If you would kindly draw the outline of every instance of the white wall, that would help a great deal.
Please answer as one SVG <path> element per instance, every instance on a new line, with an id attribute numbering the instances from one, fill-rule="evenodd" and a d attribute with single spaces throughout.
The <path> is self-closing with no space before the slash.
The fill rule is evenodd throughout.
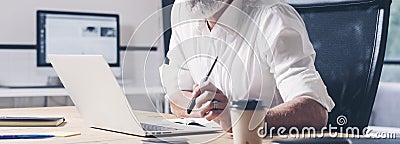
<path id="1" fill-rule="evenodd" d="M 84 12 L 107 13 L 120 14 L 121 38 L 121 46 L 154 46 L 159 47 L 157 51 L 150 52 L 150 58 L 148 62 L 149 75 L 154 75 L 154 79 L 150 85 L 159 85 L 158 70 L 158 66 L 162 63 L 164 50 L 162 40 L 154 42 L 163 32 L 161 14 L 154 15 L 161 7 L 161 0 L 2 0 L 0 7 L 0 44 L 23 44 L 34 45 L 36 42 L 36 10 L 43 10 L 71 11 Z M 35 50 L 8 50 L 0 49 L 0 85 L 21 85 L 19 84 L 29 85 L 44 84 L 49 74 L 49 69 L 36 68 L 36 55 Z M 144 72 L 143 69 L 148 51 L 129 51 L 126 56 L 127 59 L 125 65 L 125 76 L 133 81 L 135 85 L 142 85 Z M 130 43 L 128 43 L 134 31 L 138 30 Z M 124 58 L 123 54 L 120 58 Z"/>
<path id="2" fill-rule="evenodd" d="M 36 12 L 38 9 L 45 10 L 52 10 L 71 11 L 86 12 L 109 13 L 115 13 L 120 15 L 121 28 L 121 35 L 122 37 L 121 44 L 126 46 L 133 31 L 150 15 L 161 8 L 161 0 L 2 0 L 0 7 L 0 17 L 1 21 L 0 28 L 0 44 L 32 44 L 36 43 Z M 132 45 L 149 45 L 149 43 L 145 43 L 155 35 L 160 34 L 161 23 L 161 19 L 151 19 L 154 21 L 149 24 L 151 25 L 146 25 L 146 31 L 141 32 L 146 32 L 135 38 Z"/>
<path id="3" fill-rule="evenodd" d="M 125 57 L 124 70 L 124 77 L 131 81 L 131 86 L 144 87 L 144 77 L 151 78 L 146 81 L 149 86 L 160 86 L 158 68 L 163 60 L 164 50 L 162 38 L 162 19 L 160 12 L 149 19 L 149 16 L 161 9 L 161 0 L 2 0 L 0 6 L 0 45 L 9 44 L 19 44 L 36 45 L 36 10 L 43 10 L 72 11 L 81 12 L 112 13 L 120 15 L 121 41 L 121 46 L 143 46 L 147 47 L 152 46 L 156 46 L 159 50 L 150 52 L 146 51 L 127 51 L 125 56 L 125 50 L 121 52 L 121 61 Z M 46 84 L 48 75 L 55 75 L 53 71 L 49 68 L 45 69 L 36 67 L 36 50 L 32 49 L 27 50 L 15 49 L 0 49 L 0 85 L 42 85 Z M 25 104 L 16 104 L 16 102 L 21 101 L 28 104 L 30 103 L 34 106 L 35 100 L 30 100 L 30 98 L 13 100 L 9 98 L 3 98 L 0 102 L 0 108 L 3 103 L 8 103 L 12 102 L 20 107 L 24 107 Z M 128 43 L 134 31 L 138 30 L 130 43 Z M 159 41 L 155 41 L 157 38 L 161 38 Z M 143 69 L 146 63 L 146 70 Z M 145 24 L 142 23 L 146 20 Z"/>

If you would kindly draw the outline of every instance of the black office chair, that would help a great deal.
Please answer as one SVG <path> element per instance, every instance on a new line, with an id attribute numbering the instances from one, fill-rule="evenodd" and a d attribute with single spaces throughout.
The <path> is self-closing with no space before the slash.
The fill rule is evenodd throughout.
<path id="1" fill-rule="evenodd" d="M 336 105 L 330 114 L 328 124 L 337 127 L 357 127 L 362 129 L 368 125 L 369 119 L 375 98 L 383 64 L 386 46 L 391 0 L 285 0 L 290 4 L 295 7 L 305 22 L 310 38 L 316 52 L 316 67 L 327 87 L 329 93 Z"/>

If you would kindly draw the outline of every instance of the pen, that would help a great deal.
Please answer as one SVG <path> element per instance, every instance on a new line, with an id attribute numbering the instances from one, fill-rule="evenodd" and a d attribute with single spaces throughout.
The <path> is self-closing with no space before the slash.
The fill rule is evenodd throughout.
<path id="1" fill-rule="evenodd" d="M 200 84 L 206 82 L 211 74 L 212 71 L 218 59 L 218 55 L 215 59 L 215 60 L 206 76 L 200 83 Z M 191 101 L 187 109 L 187 113 L 190 114 L 192 111 L 196 103 L 195 104 L 196 99 L 194 96 L 191 100 Z"/>
<path id="2" fill-rule="evenodd" d="M 27 134 L 25 135 L 0 135 L 0 139 L 37 139 L 48 138 L 55 137 L 55 135 L 48 135 L 32 134 Z"/>

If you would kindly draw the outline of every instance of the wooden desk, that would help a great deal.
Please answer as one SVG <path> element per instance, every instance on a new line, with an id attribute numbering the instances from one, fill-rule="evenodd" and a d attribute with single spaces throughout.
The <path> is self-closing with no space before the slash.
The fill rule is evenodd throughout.
<path id="1" fill-rule="evenodd" d="M 77 144 L 81 143 L 90 144 L 98 143 L 105 144 L 110 144 L 141 143 L 141 139 L 147 139 L 147 138 L 122 134 L 89 128 L 85 123 L 78 112 L 75 107 L 44 107 L 40 108 L 22 108 L 4 109 L 0 109 L 0 115 L 23 116 L 65 116 L 67 123 L 60 127 L 0 127 L 0 134 L 13 134 L 29 133 L 33 134 L 38 133 L 67 132 L 76 132 L 81 133 L 81 135 L 72 137 L 62 138 L 34 139 L 24 140 L 20 139 L 12 140 L 0 140 L 0 144 L 4 143 L 9 144 L 9 143 L 16 144 L 34 144 L 38 143 L 43 144 Z M 226 144 L 233 143 L 233 140 L 231 136 L 222 132 L 215 132 L 217 133 L 201 134 L 184 135 L 178 136 L 172 136 L 175 138 L 187 138 L 190 143 L 222 143 Z M 150 114 L 150 112 L 139 111 L 135 111 L 136 114 L 140 114 L 139 118 L 147 114 Z M 166 118 L 175 118 L 173 115 L 167 114 L 161 114 Z M 268 143 L 271 141 L 270 137 L 263 140 L 263 143 Z M 387 142 L 393 142 L 397 143 L 396 139 Z M 372 142 L 370 141 L 364 141 L 367 142 Z"/>
<path id="2" fill-rule="evenodd" d="M 35 140 L 0 140 L 0 143 L 11 143 L 15 144 L 22 143 L 26 144 L 33 143 L 50 144 L 83 143 L 87 144 L 96 143 L 108 144 L 121 143 L 141 143 L 141 141 L 144 137 L 133 136 L 104 131 L 90 128 L 84 122 L 81 118 L 75 107 L 48 107 L 44 108 L 26 108 L 4 109 L 0 109 L 0 115 L 27 116 L 64 116 L 67 122 L 64 126 L 60 127 L 49 127 L 45 128 L 41 127 L 0 127 L 0 134 L 25 133 L 67 132 L 80 132 L 82 135 L 70 137 L 62 138 L 37 139 Z M 209 143 L 233 143 L 233 139 L 229 135 L 221 133 L 203 134 L 192 135 L 174 136 L 175 137 L 183 137 L 188 138 L 190 143 L 197 143 L 204 142 L 204 140 L 214 140 Z M 170 118 L 174 118 L 173 115 L 164 114 L 165 117 Z M 140 112 L 141 114 L 145 114 L 150 112 Z"/>
<path id="3" fill-rule="evenodd" d="M 141 139 L 146 139 L 148 138 L 122 134 L 89 128 L 89 127 L 83 120 L 78 112 L 75 107 L 69 106 L 71 107 L 52 107 L 30 108 L 22 108 L 4 109 L 0 109 L 0 115 L 19 116 L 65 116 L 67 123 L 60 127 L 0 127 L 0 134 L 14 134 L 29 133 L 33 134 L 38 133 L 67 132 L 77 132 L 82 134 L 77 136 L 62 138 L 34 139 L 24 140 L 20 139 L 12 140 L 0 140 L 0 144 L 4 143 L 9 144 L 9 143 L 16 144 L 34 144 L 38 143 L 43 144 L 77 144 L 81 143 L 90 144 L 98 143 L 105 144 L 110 144 L 141 143 Z M 222 143 L 226 144 L 233 143 L 233 140 L 231 136 L 222 132 L 215 132 L 217 133 L 184 135 L 178 136 L 172 136 L 175 138 L 187 138 L 189 141 L 189 143 Z M 134 112 L 143 116 L 151 112 L 139 111 Z M 166 118 L 175 118 L 175 115 L 165 114 L 161 114 Z M 271 141 L 270 137 L 263 140 L 263 143 L 268 143 Z M 395 132 L 392 128 L 391 132 Z M 392 140 L 397 142 L 396 139 Z M 372 127 L 375 128 L 380 128 L 378 127 Z M 395 129 L 399 131 L 399 129 Z"/>

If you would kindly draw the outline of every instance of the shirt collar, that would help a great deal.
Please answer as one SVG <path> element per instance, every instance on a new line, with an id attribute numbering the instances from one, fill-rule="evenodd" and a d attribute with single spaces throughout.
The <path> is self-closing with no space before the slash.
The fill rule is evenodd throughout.
<path id="1" fill-rule="evenodd" d="M 239 20 L 242 16 L 243 17 L 248 15 L 244 12 L 244 4 L 243 6 L 244 0 L 233 0 L 233 1 L 228 7 L 218 20 L 217 23 L 217 25 L 221 25 L 222 27 L 226 27 L 233 30 L 237 30 L 239 27 Z"/>

